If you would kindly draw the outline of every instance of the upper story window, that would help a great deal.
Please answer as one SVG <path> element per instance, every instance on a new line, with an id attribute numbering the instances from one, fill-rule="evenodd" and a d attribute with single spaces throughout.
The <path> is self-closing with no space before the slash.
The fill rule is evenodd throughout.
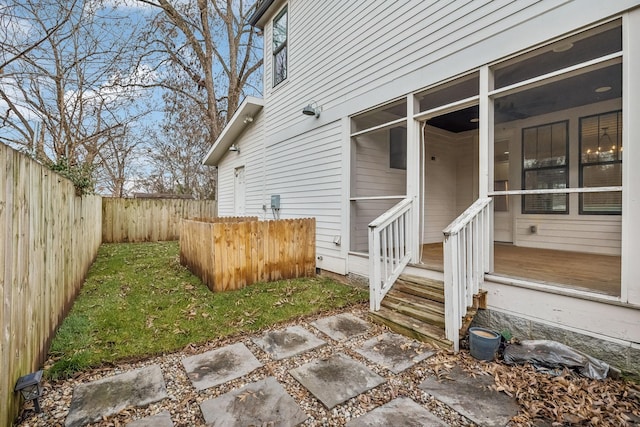
<path id="1" fill-rule="evenodd" d="M 288 9 L 286 6 L 276 17 L 273 22 L 273 44 L 272 48 L 273 52 L 273 86 L 276 86 L 287 78 L 288 50 Z"/>

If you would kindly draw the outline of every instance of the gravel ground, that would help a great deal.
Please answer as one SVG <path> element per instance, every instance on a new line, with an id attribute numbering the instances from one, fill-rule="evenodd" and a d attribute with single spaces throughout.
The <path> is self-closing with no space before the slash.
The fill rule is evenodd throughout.
<path id="1" fill-rule="evenodd" d="M 273 375 L 298 403 L 310 418 L 302 425 L 315 426 L 339 426 L 399 396 L 410 397 L 451 426 L 473 426 L 473 423 L 417 387 L 428 376 L 445 377 L 449 369 L 456 365 L 462 366 L 465 370 L 481 374 L 489 372 L 497 377 L 496 368 L 501 364 L 477 362 L 464 351 L 455 356 L 442 351 L 399 374 L 395 374 L 369 361 L 353 350 L 361 345 L 364 341 L 387 331 L 384 327 L 375 325 L 365 334 L 343 342 L 335 342 L 308 324 L 315 319 L 347 311 L 366 320 L 366 306 L 359 307 L 314 316 L 279 325 L 275 329 L 281 329 L 293 324 L 300 324 L 330 344 L 285 360 L 274 361 L 251 341 L 251 336 L 246 335 L 213 341 L 200 346 L 189 346 L 178 352 L 80 373 L 68 381 L 44 382 L 44 395 L 41 399 L 42 414 L 36 414 L 32 411 L 25 411 L 18 423 L 19 427 L 63 426 L 69 410 L 73 389 L 77 385 L 153 364 L 159 365 L 163 373 L 169 398 L 142 408 L 129 408 L 90 426 L 123 426 L 133 420 L 156 414 L 164 410 L 169 411 L 175 426 L 206 426 L 198 405 L 203 401 Z M 332 409 L 328 410 L 292 377 L 288 374 L 289 370 L 301 366 L 314 359 L 323 359 L 342 352 L 364 364 L 388 381 L 384 384 L 360 395 Z M 239 379 L 198 392 L 192 386 L 181 363 L 181 359 L 237 342 L 245 344 L 264 366 Z M 518 425 L 529 425 L 529 419 L 524 415 Z M 425 345 L 424 350 L 431 349 Z"/>

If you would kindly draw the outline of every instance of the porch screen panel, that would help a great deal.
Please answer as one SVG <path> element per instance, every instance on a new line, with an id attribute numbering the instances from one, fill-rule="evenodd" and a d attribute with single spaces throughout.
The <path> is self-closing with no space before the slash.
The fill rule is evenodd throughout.
<path id="1" fill-rule="evenodd" d="M 618 52 L 622 50 L 622 39 L 621 20 L 617 20 L 556 42 L 504 62 L 494 68 L 494 87 L 498 89 L 506 86 L 572 66 L 607 55 Z"/>
<path id="2" fill-rule="evenodd" d="M 479 73 L 477 72 L 458 78 L 448 83 L 440 84 L 436 87 L 416 94 L 416 98 L 419 103 L 419 111 L 422 112 L 451 103 L 479 95 Z"/>
<path id="3" fill-rule="evenodd" d="M 350 251 L 363 253 L 367 253 L 369 249 L 368 241 L 369 223 L 390 209 L 406 197 L 407 131 L 406 121 L 407 111 L 407 102 L 405 97 L 351 117 L 351 161 L 350 192 Z"/>
<path id="4" fill-rule="evenodd" d="M 368 253 L 368 235 L 369 231 L 368 224 L 385 212 L 393 207 L 399 200 L 353 200 L 351 203 L 351 233 L 350 246 L 349 250 L 356 252 Z"/>
<path id="5" fill-rule="evenodd" d="M 382 125 L 406 117 L 407 109 L 406 98 L 390 103 L 376 109 L 365 112 L 352 117 L 351 122 L 351 132 L 353 133 L 362 131 Z"/>
<path id="6" fill-rule="evenodd" d="M 352 137 L 352 148 L 353 164 L 351 188 L 351 196 L 360 198 L 365 197 L 378 197 L 397 196 L 398 200 L 406 194 L 406 125 L 402 125 L 378 130 Z"/>

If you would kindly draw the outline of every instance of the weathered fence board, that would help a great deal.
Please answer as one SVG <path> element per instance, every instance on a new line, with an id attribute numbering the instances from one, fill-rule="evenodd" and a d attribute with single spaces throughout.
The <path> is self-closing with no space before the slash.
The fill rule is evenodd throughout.
<path id="1" fill-rule="evenodd" d="M 180 236 L 180 255 L 181 263 L 186 266 L 196 275 L 214 292 L 238 289 L 257 282 L 264 282 L 297 277 L 310 277 L 315 275 L 315 218 L 269 221 L 258 221 L 254 218 L 219 218 L 205 221 L 183 220 Z"/>
<path id="2" fill-rule="evenodd" d="M 138 199 L 102 198 L 102 240 L 106 243 L 161 241 L 178 240 L 180 231 L 180 221 L 184 218 L 210 218 L 216 216 L 216 200 L 161 199 Z"/>
<path id="3" fill-rule="evenodd" d="M 97 196 L 77 197 L 72 183 L 8 147 L 0 143 L 0 289 L 0 425 L 11 425 L 19 409 L 20 401 L 13 389 L 19 377 L 35 370 L 44 362 L 50 341 L 73 301 L 97 252 L 101 239 L 101 198 Z"/>

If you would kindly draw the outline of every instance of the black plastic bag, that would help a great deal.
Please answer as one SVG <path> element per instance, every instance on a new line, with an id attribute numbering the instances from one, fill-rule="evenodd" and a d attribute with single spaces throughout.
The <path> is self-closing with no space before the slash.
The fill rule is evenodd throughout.
<path id="1" fill-rule="evenodd" d="M 609 365 L 602 361 L 587 355 L 559 342 L 548 340 L 526 340 L 516 344 L 508 345 L 505 349 L 503 354 L 504 362 L 511 365 L 530 363 L 538 370 L 558 375 L 564 367 L 578 372 L 583 376 L 594 379 L 602 379 L 606 378 L 609 372 Z"/>

